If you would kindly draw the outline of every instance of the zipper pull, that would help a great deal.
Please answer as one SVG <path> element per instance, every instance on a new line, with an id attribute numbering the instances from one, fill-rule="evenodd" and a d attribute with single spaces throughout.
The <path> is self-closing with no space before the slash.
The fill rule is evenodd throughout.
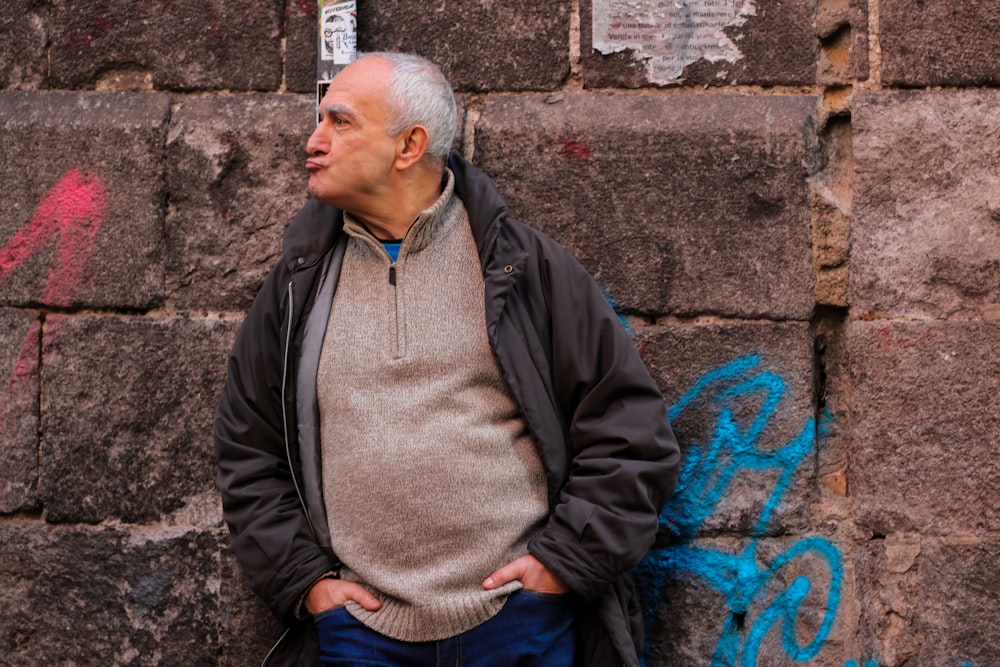
<path id="1" fill-rule="evenodd" d="M 394 263 L 390 265 L 389 272 L 389 284 L 395 287 L 396 283 L 396 267 Z"/>

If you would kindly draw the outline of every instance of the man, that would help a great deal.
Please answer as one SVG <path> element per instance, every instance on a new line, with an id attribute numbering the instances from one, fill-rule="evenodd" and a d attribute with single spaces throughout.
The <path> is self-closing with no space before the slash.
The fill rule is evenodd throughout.
<path id="1" fill-rule="evenodd" d="M 370 53 L 340 71 L 320 104 L 323 119 L 307 143 L 310 200 L 286 229 L 283 257 L 268 276 L 236 339 L 215 426 L 221 492 L 234 551 L 253 587 L 290 629 L 271 655 L 272 664 L 389 665 L 638 665 L 641 625 L 628 573 L 655 538 L 658 514 L 676 482 L 679 455 L 659 392 L 597 284 L 563 248 L 508 216 L 504 202 L 489 178 L 450 151 L 457 118 L 453 91 L 439 70 L 421 57 Z"/>

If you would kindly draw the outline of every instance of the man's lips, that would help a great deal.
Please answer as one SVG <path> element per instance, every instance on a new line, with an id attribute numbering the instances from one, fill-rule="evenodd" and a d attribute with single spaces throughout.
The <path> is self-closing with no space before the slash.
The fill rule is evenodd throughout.
<path id="1" fill-rule="evenodd" d="M 323 168 L 323 165 L 309 158 L 306 163 L 305 168 L 311 172 L 317 171 Z"/>

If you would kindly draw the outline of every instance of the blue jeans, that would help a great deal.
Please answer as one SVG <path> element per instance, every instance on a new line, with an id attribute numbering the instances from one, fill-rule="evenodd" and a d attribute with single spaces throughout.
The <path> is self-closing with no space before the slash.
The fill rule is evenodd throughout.
<path id="1" fill-rule="evenodd" d="M 512 594 L 501 611 L 493 618 L 462 634 L 439 641 L 407 642 L 389 638 L 366 627 L 342 606 L 319 613 L 314 619 L 320 640 L 321 656 L 320 663 L 325 667 L 569 667 L 573 664 L 575 636 L 571 595 L 544 594 L 521 590 Z"/>

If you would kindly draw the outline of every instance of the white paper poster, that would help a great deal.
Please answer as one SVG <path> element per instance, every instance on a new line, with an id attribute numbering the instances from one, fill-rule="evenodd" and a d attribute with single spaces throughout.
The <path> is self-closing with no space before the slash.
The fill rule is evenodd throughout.
<path id="1" fill-rule="evenodd" d="M 593 0 L 593 48 L 606 55 L 631 49 L 635 58 L 645 62 L 649 80 L 654 83 L 664 84 L 675 83 L 680 79 L 686 66 L 699 60 L 735 62 L 743 57 L 738 47 L 724 32 L 725 28 L 742 26 L 749 17 L 757 14 L 754 0 Z"/>

